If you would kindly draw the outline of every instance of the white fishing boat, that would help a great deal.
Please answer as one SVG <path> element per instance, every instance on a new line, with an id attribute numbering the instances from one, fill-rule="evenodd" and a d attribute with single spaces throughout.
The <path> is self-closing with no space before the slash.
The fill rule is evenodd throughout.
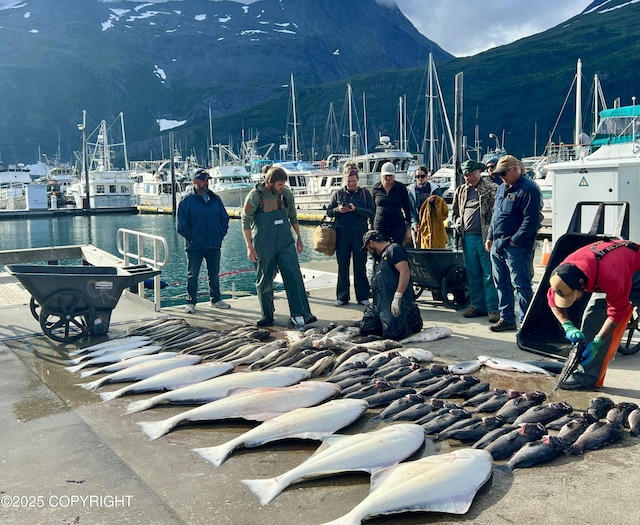
<path id="1" fill-rule="evenodd" d="M 235 154 L 229 145 L 216 144 L 211 147 L 211 166 L 208 170 L 210 177 L 209 188 L 220 197 L 225 207 L 232 208 L 242 207 L 247 194 L 254 188 L 255 183 L 247 167 L 252 161 L 260 159 L 256 149 L 257 138 L 242 142 L 242 157 Z"/>
<path id="2" fill-rule="evenodd" d="M 131 161 L 131 178 L 134 182 L 133 188 L 134 202 L 140 211 L 163 213 L 172 213 L 174 204 L 178 204 L 189 185 L 191 175 L 198 166 L 194 158 L 190 155 L 184 160 L 179 151 L 175 150 L 173 156 L 173 168 L 171 159 L 136 161 Z"/>
<path id="3" fill-rule="evenodd" d="M 554 240 L 567 231 L 574 208 L 578 202 L 630 202 L 630 226 L 629 239 L 640 240 L 640 153 L 640 107 L 635 105 L 620 107 L 601 111 L 599 126 L 591 142 L 589 152 L 584 151 L 576 156 L 575 160 L 550 164 L 547 168 L 547 177 L 553 188 L 553 236 Z M 604 217 L 605 234 L 615 231 L 618 214 L 613 208 L 611 214 Z M 590 212 L 584 213 L 582 217 L 583 227 L 588 231 L 595 214 L 595 208 Z"/>
<path id="4" fill-rule="evenodd" d="M 379 135 L 379 143 L 373 152 L 357 154 L 356 135 L 350 122 L 349 143 L 349 153 L 334 153 L 319 162 L 307 162 L 299 159 L 298 154 L 295 108 L 295 93 L 292 88 L 292 100 L 294 104 L 293 151 L 291 160 L 280 160 L 273 164 L 284 168 L 288 175 L 288 186 L 293 190 L 297 209 L 315 211 L 326 210 L 330 203 L 332 192 L 343 186 L 343 164 L 348 161 L 355 161 L 359 171 L 359 185 L 370 190 L 379 182 L 382 166 L 389 161 L 396 167 L 396 181 L 405 184 L 409 182 L 408 171 L 416 158 L 404 148 L 407 141 L 402 139 L 403 135 L 402 124 L 400 131 L 400 144 L 396 144 L 386 135 Z M 289 151 L 288 141 L 279 147 L 281 156 Z M 351 86 L 348 84 L 349 114 L 351 114 Z M 254 180 L 259 178 L 259 174 L 253 173 Z M 293 76 L 291 80 L 293 87 Z"/>
<path id="5" fill-rule="evenodd" d="M 11 210 L 22 209 L 26 209 L 26 187 L 31 184 L 30 170 L 23 164 L 8 165 L 5 169 L 0 161 L 0 209 Z"/>
<path id="6" fill-rule="evenodd" d="M 110 142 L 108 134 L 111 129 L 103 119 L 97 127 L 90 135 L 86 136 L 86 112 L 83 111 L 83 123 L 78 126 L 83 133 L 83 144 L 82 161 L 84 168 L 79 180 L 68 188 L 67 197 L 77 208 L 90 209 L 130 209 L 135 207 L 133 187 L 134 181 L 131 177 L 126 150 L 126 142 L 124 132 L 124 122 L 122 112 L 119 116 L 121 128 L 121 143 Z M 122 148 L 122 152 L 124 163 L 124 169 L 116 169 L 112 164 L 118 148 Z"/>
<path id="7" fill-rule="evenodd" d="M 380 175 L 383 163 L 392 162 L 396 168 L 396 181 L 407 184 L 408 180 L 408 170 L 415 157 L 410 153 L 395 147 L 387 136 L 382 136 L 377 151 L 352 157 L 345 155 L 333 155 L 322 163 L 312 163 L 301 161 L 281 161 L 273 164 L 281 167 L 287 172 L 288 178 L 287 184 L 294 194 L 297 209 L 314 211 L 319 210 L 326 210 L 330 202 L 333 191 L 342 187 L 343 183 L 343 174 L 342 167 L 346 161 L 355 161 L 359 171 L 359 186 L 371 190 L 376 183 L 380 182 Z"/>

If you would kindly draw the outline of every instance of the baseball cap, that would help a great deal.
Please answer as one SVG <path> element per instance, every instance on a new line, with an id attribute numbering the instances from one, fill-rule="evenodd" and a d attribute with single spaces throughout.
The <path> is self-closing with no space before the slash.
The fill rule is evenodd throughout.
<path id="1" fill-rule="evenodd" d="M 474 171 L 479 170 L 483 170 L 487 167 L 483 164 L 472 160 L 468 160 L 463 162 L 461 166 L 462 175 L 466 175 Z"/>
<path id="2" fill-rule="evenodd" d="M 361 250 L 366 248 L 370 241 L 375 241 L 382 242 L 388 240 L 377 230 L 368 230 L 363 236 L 362 241 L 363 239 L 363 244 Z"/>
<path id="3" fill-rule="evenodd" d="M 390 175 L 394 175 L 396 174 L 396 170 L 395 165 L 391 162 L 387 162 L 382 165 L 381 171 L 381 175 L 390 174 Z"/>
<path id="4" fill-rule="evenodd" d="M 584 284 L 579 281 L 582 279 L 586 285 L 587 278 L 581 270 L 572 264 L 561 264 L 553 270 L 550 279 L 550 286 L 554 291 L 555 296 L 554 301 L 557 307 L 562 308 L 568 308 L 576 301 L 578 292 L 584 288 Z"/>
<path id="5" fill-rule="evenodd" d="M 499 159 L 495 169 L 497 173 L 506 171 L 514 167 L 520 166 L 520 162 L 517 158 L 512 155 L 505 155 Z"/>
<path id="6" fill-rule="evenodd" d="M 202 180 L 200 181 L 208 180 L 212 178 L 206 169 L 198 169 L 194 174 L 192 180 Z"/>

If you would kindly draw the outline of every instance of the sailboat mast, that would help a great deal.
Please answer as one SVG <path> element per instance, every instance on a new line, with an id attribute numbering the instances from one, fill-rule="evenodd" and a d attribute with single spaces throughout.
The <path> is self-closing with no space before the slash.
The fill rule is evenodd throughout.
<path id="1" fill-rule="evenodd" d="M 123 140 L 124 160 L 125 170 L 129 170 L 129 166 L 127 153 L 126 140 L 125 130 L 124 123 L 124 119 L 123 112 L 120 112 L 121 129 Z"/>
<path id="2" fill-rule="evenodd" d="M 580 139 L 582 132 L 581 94 L 582 88 L 581 80 L 582 72 L 582 66 L 581 59 L 578 59 L 577 63 L 576 78 L 576 104 L 575 125 L 575 129 L 574 144 L 578 147 L 580 143 Z"/>
<path id="3" fill-rule="evenodd" d="M 293 156 L 294 154 L 293 160 L 298 162 L 298 146 L 297 123 L 297 119 L 296 102 L 295 95 L 294 78 L 292 73 L 291 76 L 291 86 L 292 100 L 293 122 Z"/>
<path id="4" fill-rule="evenodd" d="M 210 141 L 209 146 L 211 167 L 215 166 L 215 156 L 213 140 L 212 119 L 212 115 L 211 106 L 209 103 L 209 123 Z"/>
<path id="5" fill-rule="evenodd" d="M 352 88 L 350 83 L 347 84 L 348 107 L 349 129 L 349 155 L 353 157 L 356 155 L 355 147 L 354 132 L 353 125 L 352 92 Z"/>
<path id="6" fill-rule="evenodd" d="M 433 56 L 431 52 L 429 55 L 428 74 L 428 80 L 429 84 L 428 89 L 428 104 L 429 126 L 429 156 L 428 167 L 431 173 L 435 171 L 435 160 L 436 154 L 434 140 L 435 142 L 435 129 L 433 109 L 433 101 L 434 97 L 433 88 Z"/>
<path id="7" fill-rule="evenodd" d="M 366 101 L 365 93 L 363 92 L 362 96 L 363 100 L 363 112 L 364 134 L 364 152 L 368 154 L 368 143 L 367 122 Z"/>
<path id="8" fill-rule="evenodd" d="M 598 111 L 599 105 L 599 78 L 596 73 L 594 76 L 594 116 L 593 133 L 595 134 L 598 128 L 599 122 L 599 109 Z"/>

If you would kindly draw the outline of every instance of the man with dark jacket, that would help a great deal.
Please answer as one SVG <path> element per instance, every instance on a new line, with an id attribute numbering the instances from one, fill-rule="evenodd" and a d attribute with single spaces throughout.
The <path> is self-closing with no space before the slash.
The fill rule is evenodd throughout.
<path id="1" fill-rule="evenodd" d="M 524 176 L 523 165 L 518 159 L 511 155 L 504 155 L 498 162 L 494 174 L 502 179 L 504 183 L 497 190 L 491 222 L 485 243 L 485 249 L 490 252 L 494 282 L 498 293 L 498 305 L 500 320 L 489 328 L 492 332 L 517 331 L 514 292 L 517 299 L 521 322 L 533 297 L 532 280 L 532 260 L 537 232 L 539 228 L 542 205 L 542 199 L 540 190 L 536 183 Z"/>
<path id="2" fill-rule="evenodd" d="M 187 291 L 187 303 L 185 309 L 185 313 L 195 313 L 197 299 L 198 279 L 203 259 L 207 261 L 208 283 L 211 305 L 224 310 L 231 306 L 221 299 L 219 280 L 221 245 L 228 230 L 229 217 L 219 196 L 208 189 L 208 182 L 211 177 L 205 169 L 200 169 L 195 172 L 193 179 L 193 192 L 185 196 L 181 201 L 178 207 L 176 225 L 178 233 L 185 238 L 185 246 L 188 262 Z"/>

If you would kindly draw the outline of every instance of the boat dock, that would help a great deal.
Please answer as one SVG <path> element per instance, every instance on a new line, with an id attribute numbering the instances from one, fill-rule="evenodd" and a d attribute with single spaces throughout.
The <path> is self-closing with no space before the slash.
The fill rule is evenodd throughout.
<path id="1" fill-rule="evenodd" d="M 0 276 L 0 390 L 1 446 L 0 522 L 7 525 L 23 525 L 65 523 L 90 524 L 153 524 L 316 525 L 344 515 L 365 497 L 369 489 L 369 474 L 337 475 L 294 484 L 263 508 L 240 479 L 278 476 L 308 458 L 317 447 L 318 442 L 289 440 L 251 449 L 240 449 L 217 469 L 191 449 L 224 443 L 255 425 L 240 421 L 185 425 L 152 442 L 136 423 L 167 418 L 185 410 L 176 405 L 125 416 L 125 408 L 132 395 L 104 403 L 97 396 L 77 386 L 80 377 L 65 370 L 62 355 L 77 346 L 60 344 L 46 338 L 29 311 L 29 295 L 13 277 L 3 272 Z M 635 525 L 640 522 L 640 511 L 635 503 L 640 482 L 640 438 L 631 438 L 627 429 L 622 442 L 578 457 L 560 457 L 549 463 L 508 473 L 496 466 L 492 479 L 477 495 L 468 513 L 461 516 L 438 513 L 406 513 L 373 520 L 377 524 L 480 524 L 563 525 L 567 523 Z M 434 363 L 446 364 L 474 359 L 481 354 L 519 360 L 536 360 L 536 356 L 517 349 L 514 332 L 492 333 L 486 318 L 469 319 L 433 300 L 427 292 L 417 301 L 426 327 L 447 326 L 453 331 L 452 337 L 416 345 L 434 352 Z M 165 317 L 186 319 L 190 324 L 222 329 L 254 323 L 259 315 L 255 296 L 230 299 L 231 309 L 216 310 L 201 302 L 194 315 L 183 314 L 183 307 L 145 309 L 125 293 L 114 310 L 108 335 L 81 342 L 81 347 L 121 335 L 147 321 Z M 610 366 L 604 387 L 595 392 L 557 392 L 553 401 L 568 401 L 578 412 L 586 409 L 590 399 L 598 395 L 621 401 L 640 403 L 640 354 L 618 357 Z M 305 266 L 311 310 L 318 318 L 316 326 L 359 321 L 364 307 L 357 305 L 335 307 L 335 267 Z M 476 375 L 496 387 L 550 392 L 555 378 L 482 368 Z M 282 292 L 276 294 L 276 325 L 271 329 L 274 337 L 284 331 L 288 313 L 286 297 Z M 415 457 L 444 452 L 459 446 L 455 441 L 434 442 L 429 439 Z M 373 409 L 344 433 L 376 429 Z M 537 268 L 537 280 L 543 271 Z"/>

